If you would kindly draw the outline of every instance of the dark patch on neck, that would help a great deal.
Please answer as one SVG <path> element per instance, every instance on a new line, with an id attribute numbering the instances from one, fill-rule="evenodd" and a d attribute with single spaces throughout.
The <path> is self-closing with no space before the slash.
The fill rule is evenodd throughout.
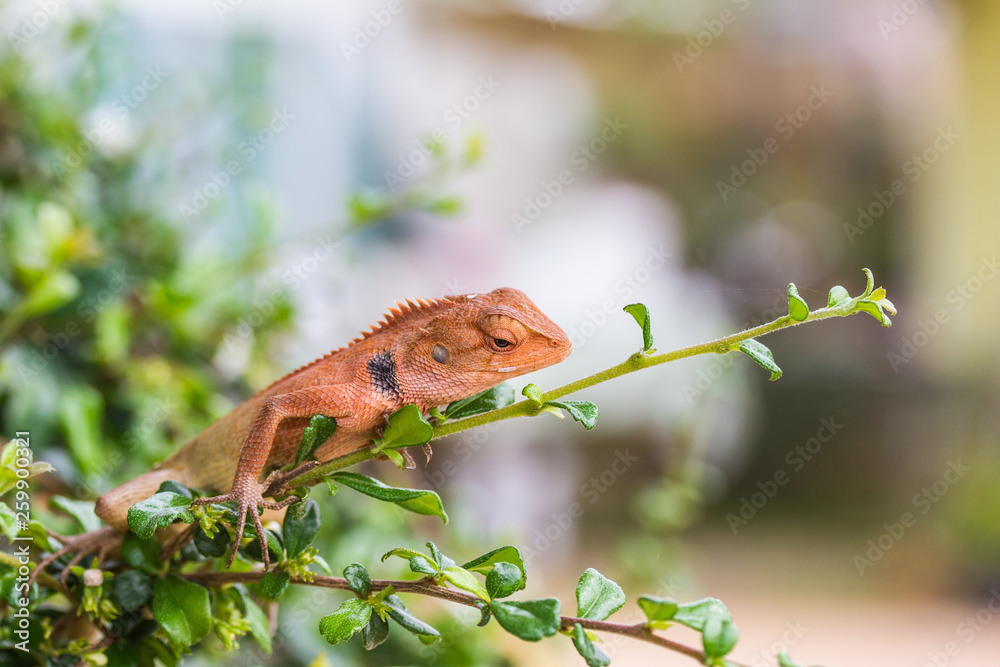
<path id="1" fill-rule="evenodd" d="M 395 397 L 399 396 L 400 392 L 396 370 L 396 366 L 390 351 L 385 350 L 378 352 L 367 361 L 367 368 L 373 387 L 386 396 Z"/>

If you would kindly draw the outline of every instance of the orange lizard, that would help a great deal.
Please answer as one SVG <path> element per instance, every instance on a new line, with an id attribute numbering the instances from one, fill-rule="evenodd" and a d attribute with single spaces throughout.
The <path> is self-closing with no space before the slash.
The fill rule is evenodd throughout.
<path id="1" fill-rule="evenodd" d="M 487 390 L 506 379 L 561 362 L 571 351 L 571 344 L 563 330 L 544 315 L 522 291 L 503 287 L 486 294 L 472 294 L 406 302 L 390 309 L 384 320 L 351 343 L 279 379 L 210 425 L 156 468 L 101 495 L 94 512 L 110 526 L 88 540 L 82 535 L 59 539 L 64 546 L 41 562 L 35 573 L 64 553 L 76 551 L 72 564 L 98 548 L 103 556 L 109 538 L 118 538 L 128 530 L 127 513 L 130 506 L 153 495 L 164 481 L 174 480 L 192 488 L 221 492 L 218 496 L 196 499 L 196 504 L 236 501 L 238 522 L 227 567 L 231 565 L 242 538 L 247 513 L 261 538 L 264 534 L 258 508 L 279 509 L 299 500 L 294 495 L 279 502 L 264 500 L 264 492 L 274 493 L 283 486 L 275 481 L 288 480 L 317 463 L 306 463 L 297 470 L 260 482 L 265 472 L 291 463 L 310 417 L 319 414 L 335 419 L 337 427 L 333 436 L 314 455 L 324 461 L 365 446 L 379 433 L 388 416 L 406 404 L 414 404 L 422 411 Z M 269 565 L 266 548 L 262 550 L 265 571 Z"/>

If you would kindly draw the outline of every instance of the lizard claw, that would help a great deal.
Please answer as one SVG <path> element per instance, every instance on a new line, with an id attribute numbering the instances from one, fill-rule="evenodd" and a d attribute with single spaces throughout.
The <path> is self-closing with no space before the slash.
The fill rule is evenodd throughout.
<path id="1" fill-rule="evenodd" d="M 264 500 L 262 494 L 265 489 L 265 485 L 254 483 L 234 489 L 227 494 L 211 497 L 196 499 L 192 504 L 201 505 L 233 501 L 237 502 L 237 522 L 232 547 L 226 567 L 230 569 L 242 541 L 247 515 L 249 513 L 261 544 L 262 559 L 265 572 L 269 567 L 269 551 L 266 536 L 261 520 L 259 507 L 275 510 L 281 509 L 299 500 L 295 495 L 278 502 Z"/>

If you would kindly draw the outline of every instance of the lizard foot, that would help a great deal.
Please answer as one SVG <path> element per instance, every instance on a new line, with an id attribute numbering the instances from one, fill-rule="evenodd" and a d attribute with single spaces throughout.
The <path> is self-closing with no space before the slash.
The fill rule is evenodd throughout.
<path id="1" fill-rule="evenodd" d="M 103 564 L 106 555 L 119 545 L 124 534 L 107 525 L 97 530 L 69 536 L 64 536 L 45 528 L 48 535 L 58 541 L 61 547 L 40 561 L 28 578 L 29 585 L 33 582 L 37 575 L 63 555 L 70 553 L 75 553 L 61 572 L 60 581 L 66 586 L 71 568 L 79 563 L 88 554 L 97 554 L 99 564 Z"/>
<path id="2" fill-rule="evenodd" d="M 194 499 L 193 505 L 201 505 L 233 501 L 237 502 L 237 515 L 238 519 L 234 536 L 233 544 L 226 567 L 231 567 L 242 540 L 247 514 L 249 513 L 261 544 L 262 558 L 265 572 L 269 567 L 269 556 L 265 534 L 261 521 L 259 507 L 274 510 L 279 510 L 299 500 L 295 495 L 278 502 L 264 500 L 263 493 L 267 486 L 254 482 L 236 487 L 230 493 L 212 497 Z"/>

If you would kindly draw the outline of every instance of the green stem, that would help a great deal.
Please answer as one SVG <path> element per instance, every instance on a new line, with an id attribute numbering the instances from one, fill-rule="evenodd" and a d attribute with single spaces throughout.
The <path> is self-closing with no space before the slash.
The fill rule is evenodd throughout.
<path id="1" fill-rule="evenodd" d="M 636 353 L 621 363 L 594 374 L 543 393 L 542 401 L 550 401 L 624 375 L 672 361 L 702 354 L 713 353 L 724 354 L 738 349 L 741 342 L 800 324 L 836 317 L 848 316 L 860 312 L 849 308 L 838 307 L 819 309 L 811 312 L 804 320 L 796 321 L 788 315 L 749 329 L 707 342 L 660 354 Z M 523 400 L 506 407 L 466 418 L 435 425 L 432 440 L 487 424 L 515 417 L 534 416 L 539 409 L 533 400 Z M 314 485 L 331 473 L 376 457 L 379 453 L 368 446 L 340 457 L 332 459 L 289 481 L 287 487 Z"/>

